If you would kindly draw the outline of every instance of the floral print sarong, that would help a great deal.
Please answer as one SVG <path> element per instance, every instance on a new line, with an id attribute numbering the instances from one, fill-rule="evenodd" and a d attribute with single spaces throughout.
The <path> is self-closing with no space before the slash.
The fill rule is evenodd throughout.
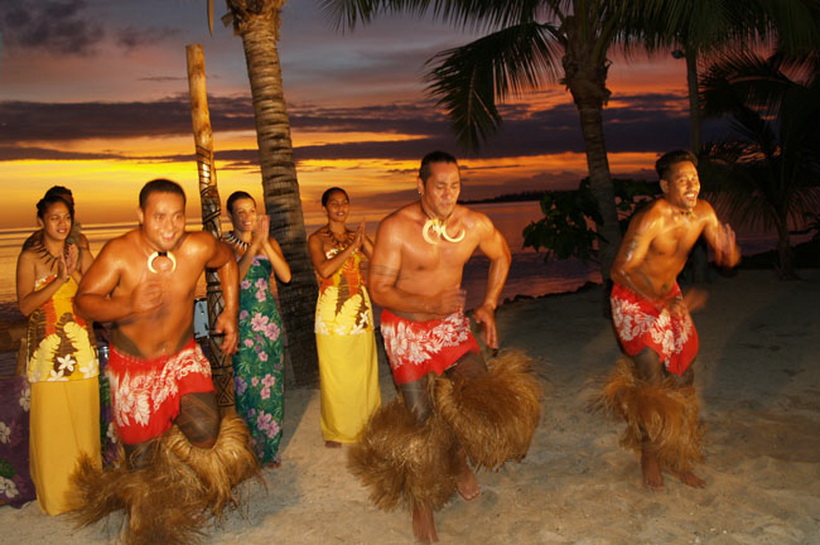
<path id="1" fill-rule="evenodd" d="M 468 318 L 461 312 L 452 314 L 443 319 L 418 322 L 400 317 L 385 309 L 381 315 L 381 330 L 384 340 L 385 348 L 395 380 L 398 385 L 414 382 L 431 372 L 440 375 L 468 352 L 480 352 L 477 340 L 471 333 Z"/>
<path id="2" fill-rule="evenodd" d="M 281 321 L 276 302 L 270 290 L 271 263 L 265 256 L 256 256 L 244 278 L 240 282 L 239 343 L 237 352 L 233 357 L 236 409 L 246 422 L 251 434 L 251 444 L 260 464 L 278 463 L 284 405 L 283 342 Z"/>
<path id="3" fill-rule="evenodd" d="M 127 444 L 137 444 L 153 439 L 171 428 L 180 410 L 180 398 L 185 394 L 210 392 L 214 391 L 209 362 L 195 340 L 191 339 L 177 354 L 150 359 L 142 358 L 122 353 L 112 346 L 106 373 L 110 382 L 114 418 L 120 439 Z"/>
<path id="4" fill-rule="evenodd" d="M 648 300 L 618 284 L 614 284 L 611 294 L 612 317 L 614 327 L 623 350 L 630 356 L 635 356 L 647 347 L 656 352 L 668 370 L 678 376 L 684 373 L 696 356 L 699 348 L 699 338 L 688 311 L 683 317 L 673 317 L 667 309 L 660 310 Z M 666 298 L 672 299 L 681 296 L 681 291 L 677 283 Z"/>

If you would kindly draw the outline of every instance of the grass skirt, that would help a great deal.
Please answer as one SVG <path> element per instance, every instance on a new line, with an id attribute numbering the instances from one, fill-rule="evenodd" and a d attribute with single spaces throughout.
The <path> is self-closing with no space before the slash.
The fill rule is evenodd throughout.
<path id="1" fill-rule="evenodd" d="M 417 507 L 437 510 L 443 506 L 455 490 L 455 479 L 457 467 L 456 446 L 451 431 L 441 419 L 434 414 L 423 424 L 419 424 L 414 416 L 405 406 L 400 396 L 377 411 L 371 418 L 363 433 L 361 442 L 351 447 L 348 468 L 370 491 L 370 498 L 378 508 L 390 511 L 404 502 L 412 509 Z"/>
<path id="2" fill-rule="evenodd" d="M 457 377 L 453 380 L 440 378 L 431 382 L 431 396 L 435 401 L 435 411 L 423 424 L 419 423 L 400 397 L 381 408 L 372 416 L 363 432 L 361 442 L 350 449 L 349 469 L 369 490 L 371 499 L 377 507 L 389 511 L 404 503 L 412 509 L 420 507 L 435 511 L 441 508 L 455 491 L 459 467 L 459 449 L 463 448 L 474 463 L 491 468 L 498 468 L 508 460 L 520 460 L 525 456 L 540 416 L 541 389 L 536 378 L 529 371 L 530 359 L 520 353 L 510 353 L 490 362 L 488 374 L 476 379 Z"/>
<path id="3" fill-rule="evenodd" d="M 455 375 L 452 379 L 442 376 L 436 380 L 436 410 L 449 425 L 473 464 L 491 469 L 497 469 L 510 460 L 519 461 L 525 457 L 540 417 L 541 388 L 536 378 L 530 371 L 531 359 L 521 352 L 512 350 L 488 362 L 488 373 L 478 378 L 468 379 Z"/>
<path id="4" fill-rule="evenodd" d="M 220 517 L 226 508 L 238 505 L 236 486 L 248 478 L 259 474 L 259 465 L 249 446 L 249 436 L 246 426 L 238 416 L 231 414 L 223 418 L 217 443 L 210 449 L 193 447 L 175 425 L 151 445 L 154 462 L 145 468 L 130 470 L 123 466 L 110 470 L 100 470 L 86 456 L 73 476 L 74 488 L 71 501 L 75 509 L 71 516 L 81 526 L 90 525 L 121 509 L 125 510 L 127 525 L 120 536 L 126 545 L 144 545 L 160 543 L 174 545 L 196 542 L 202 534 L 202 527 L 210 515 Z"/>
<path id="5" fill-rule="evenodd" d="M 625 421 L 627 426 L 620 443 L 624 446 L 640 452 L 645 434 L 662 467 L 677 473 L 691 471 L 693 464 L 702 460 L 702 442 L 704 431 L 698 417 L 698 401 L 693 386 L 675 388 L 669 379 L 656 386 L 646 384 L 637 377 L 633 363 L 629 358 L 623 357 L 618 360 L 616 367 L 603 389 L 600 402 L 609 413 Z"/>

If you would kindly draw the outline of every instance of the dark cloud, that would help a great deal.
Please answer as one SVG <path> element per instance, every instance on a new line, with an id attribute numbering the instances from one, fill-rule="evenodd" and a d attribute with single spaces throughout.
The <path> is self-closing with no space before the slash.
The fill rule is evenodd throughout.
<path id="1" fill-rule="evenodd" d="M 179 82 L 183 81 L 187 82 L 187 77 L 169 76 L 150 76 L 144 77 L 137 78 L 137 81 L 141 81 L 158 83 L 171 82 Z"/>
<path id="2" fill-rule="evenodd" d="M 151 46 L 179 35 L 181 31 L 177 28 L 163 27 L 138 28 L 131 26 L 117 28 L 104 21 L 85 0 L 5 0 L 0 15 L 0 26 L 2 30 L 3 46 L 10 50 L 19 49 L 40 50 L 56 56 L 90 56 L 97 53 L 102 41 L 110 36 L 120 48 L 130 51 L 146 46 Z"/>
<path id="3" fill-rule="evenodd" d="M 168 27 L 159 28 L 155 27 L 146 29 L 140 29 L 130 26 L 116 32 L 115 38 L 117 45 L 129 51 L 147 45 L 154 45 L 158 42 L 169 39 L 179 34 L 181 30 Z"/>
<path id="4" fill-rule="evenodd" d="M 186 94 L 154 102 L 86 103 L 52 104 L 16 101 L 0 102 L 0 145 L 8 148 L 21 147 L 21 158 L 29 151 L 23 146 L 59 147 L 59 141 L 135 137 L 156 137 L 185 135 L 191 132 L 190 104 Z M 288 106 L 292 128 L 308 132 L 395 134 L 402 137 L 394 141 L 363 141 L 300 146 L 296 140 L 295 159 L 301 160 L 386 158 L 397 159 L 418 158 L 431 149 L 448 149 L 466 157 L 457 145 L 446 116 L 436 110 L 431 100 L 419 103 L 402 103 L 354 108 L 324 108 L 314 105 Z M 679 106 L 682 97 L 660 94 L 644 94 L 619 98 L 615 105 L 603 111 L 608 150 L 612 152 L 636 152 L 659 151 L 686 146 L 688 142 L 688 119 Z M 584 151 L 577 109 L 571 104 L 562 104 L 544 110 L 532 111 L 520 105 L 502 107 L 503 123 L 497 135 L 488 140 L 478 156 L 482 158 L 518 157 Z M 255 125 L 251 100 L 246 96 L 223 96 L 208 98 L 212 125 L 216 133 L 224 131 L 254 131 Z M 258 163 L 256 149 L 218 151 L 218 159 L 229 162 L 229 168 L 245 169 Z M 1 159 L 10 160 L 15 156 L 7 150 Z"/>
<path id="5" fill-rule="evenodd" d="M 0 146 L 0 161 L 19 160 L 42 160 L 53 161 L 58 160 L 62 161 L 77 160 L 107 160 L 130 159 L 130 158 L 121 154 L 107 153 L 91 153 L 69 152 L 49 148 L 39 147 L 22 147 Z"/>
<path id="6" fill-rule="evenodd" d="M 95 102 L 62 104 L 15 101 L 0 102 L 0 145 L 23 144 L 29 142 L 84 140 L 95 138 L 114 138 L 171 136 L 191 133 L 190 101 L 186 95 L 153 102 L 137 102 L 117 103 Z M 254 130 L 253 112 L 249 99 L 239 99 L 239 103 L 244 105 L 244 111 L 230 99 L 215 99 L 212 104 L 211 121 L 214 126 L 226 131 Z"/>
<path id="7" fill-rule="evenodd" d="M 92 18 L 84 0 L 51 1 L 31 0 L 7 0 L 0 12 L 0 26 L 3 30 L 4 46 L 10 49 L 18 48 L 37 49 L 60 55 L 75 55 L 84 56 L 92 54 L 95 46 L 104 38 L 103 25 Z"/>

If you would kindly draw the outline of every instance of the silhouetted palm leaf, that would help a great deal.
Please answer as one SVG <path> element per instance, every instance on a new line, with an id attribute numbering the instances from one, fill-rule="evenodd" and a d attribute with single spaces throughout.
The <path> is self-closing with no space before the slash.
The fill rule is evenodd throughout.
<path id="1" fill-rule="evenodd" d="M 712 145 L 709 150 L 712 171 L 722 182 L 714 200 L 716 205 L 730 215 L 732 221 L 742 226 L 777 231 L 781 276 L 789 278 L 795 277 L 789 249 L 789 230 L 799 226 L 820 209 L 820 73 L 812 69 L 812 59 L 792 59 L 780 54 L 765 57 L 742 51 L 724 56 L 708 70 L 701 80 L 702 95 L 706 112 L 713 116 L 728 116 L 737 139 Z"/>

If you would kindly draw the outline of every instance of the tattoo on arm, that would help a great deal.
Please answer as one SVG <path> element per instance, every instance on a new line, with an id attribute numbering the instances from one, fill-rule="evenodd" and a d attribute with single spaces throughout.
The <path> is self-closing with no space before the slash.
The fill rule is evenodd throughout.
<path id="1" fill-rule="evenodd" d="M 379 276 L 389 278 L 398 278 L 399 270 L 394 268 L 378 265 L 371 265 L 370 270 L 371 276 Z"/>

